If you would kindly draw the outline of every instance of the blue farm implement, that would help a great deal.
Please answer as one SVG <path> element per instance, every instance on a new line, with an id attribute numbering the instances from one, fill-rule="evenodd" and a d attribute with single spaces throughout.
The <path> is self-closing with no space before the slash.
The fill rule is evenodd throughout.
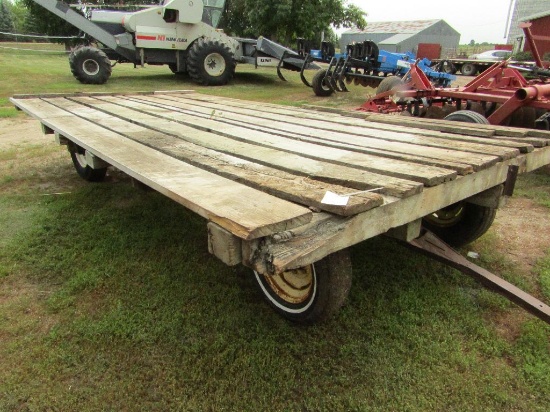
<path id="1" fill-rule="evenodd" d="M 320 50 L 311 50 L 308 54 L 301 50 L 305 63 L 301 72 L 301 78 L 304 84 L 312 88 L 317 96 L 330 96 L 334 91 L 344 92 L 348 91 L 346 85 L 351 83 L 374 88 L 378 87 L 384 79 L 391 75 L 401 78 L 407 76 L 412 63 L 416 61 L 415 55 L 409 52 L 405 53 L 394 53 L 379 49 L 377 45 L 371 41 L 349 44 L 344 54 L 336 54 L 329 43 L 323 42 Z M 435 85 L 445 87 L 450 85 L 451 81 L 455 79 L 454 75 L 442 72 L 430 67 L 431 63 L 429 59 L 422 59 L 415 63 Z M 311 61 L 325 62 L 329 64 L 328 68 L 318 71 L 313 78 L 312 84 L 304 77 L 304 70 Z"/>

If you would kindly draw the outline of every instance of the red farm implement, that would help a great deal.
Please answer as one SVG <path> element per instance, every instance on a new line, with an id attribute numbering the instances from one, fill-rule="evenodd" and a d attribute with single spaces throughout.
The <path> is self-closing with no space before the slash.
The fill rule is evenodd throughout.
<path id="1" fill-rule="evenodd" d="M 523 28 L 534 55 L 536 67 L 527 69 L 510 65 L 508 61 L 498 62 L 482 73 L 465 86 L 450 88 L 438 88 L 433 86 L 423 72 L 414 65 L 401 83 L 389 90 L 380 92 L 362 105 L 358 110 L 380 113 L 399 113 L 405 115 L 463 121 L 549 130 L 550 92 L 550 71 L 547 64 L 543 63 L 527 24 Z M 529 80 L 524 77 L 520 71 L 529 71 Z"/>

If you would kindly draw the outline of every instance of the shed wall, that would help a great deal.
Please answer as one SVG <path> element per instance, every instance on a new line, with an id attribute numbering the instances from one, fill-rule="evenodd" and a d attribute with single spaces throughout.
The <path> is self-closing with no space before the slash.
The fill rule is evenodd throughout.
<path id="1" fill-rule="evenodd" d="M 550 15 L 534 20 L 532 20 L 531 33 L 536 36 L 545 36 L 550 38 Z M 550 53 L 550 41 L 539 40 L 535 40 L 536 45 L 539 52 L 542 58 L 546 53 Z M 525 41 L 524 47 L 524 51 L 530 51 L 529 43 Z"/>
<path id="2" fill-rule="evenodd" d="M 367 40 L 371 40 L 378 44 L 381 49 L 392 52 L 404 52 L 411 51 L 417 53 L 418 43 L 440 43 L 443 49 L 450 49 L 458 47 L 460 40 L 460 34 L 444 21 L 440 21 L 435 24 L 427 28 L 396 44 L 387 44 L 383 42 L 388 39 L 399 33 L 343 33 L 340 40 L 340 46 L 341 50 L 345 49 L 346 45 L 352 42 L 361 42 Z"/>

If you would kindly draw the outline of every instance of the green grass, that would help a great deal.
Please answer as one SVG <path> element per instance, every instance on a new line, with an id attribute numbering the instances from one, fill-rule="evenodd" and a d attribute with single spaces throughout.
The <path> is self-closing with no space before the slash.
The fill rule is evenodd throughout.
<path id="1" fill-rule="evenodd" d="M 525 197 L 533 200 L 542 206 L 550 208 L 550 166 L 547 166 L 532 173 L 524 175 L 520 177 L 522 183 L 515 192 L 515 195 Z"/>
<path id="2" fill-rule="evenodd" d="M 310 327 L 297 327 L 276 316 L 263 301 L 247 269 L 227 267 L 208 254 L 205 221 L 158 193 L 134 190 L 125 177 L 115 172 L 104 184 L 86 184 L 76 176 L 66 151 L 49 142 L 39 146 L 19 145 L 0 152 L 0 411 L 238 411 L 429 411 L 546 411 L 550 402 L 550 328 L 454 271 L 414 253 L 385 238 L 372 239 L 351 248 L 355 281 L 347 304 L 333 321 Z M 18 60 L 0 49 L 0 65 L 10 76 L 0 78 L 0 99 L 15 93 L 66 92 L 104 89 L 112 91 L 196 88 L 205 93 L 289 104 L 318 102 L 292 73 L 287 84 L 279 81 L 273 71 L 239 67 L 234 84 L 221 88 L 202 88 L 176 78 L 164 68 L 131 69 L 117 66 L 107 85 L 83 87 L 71 77 L 65 57 L 48 55 Z M 523 273 L 492 247 L 491 233 L 473 246 L 483 251 L 483 264 L 530 289 L 550 296 L 550 252 L 531 273 Z M 544 171 L 533 177 L 521 176 L 515 194 L 546 204 L 535 195 L 547 191 L 549 175 Z M 338 95 L 339 102 L 352 108 L 368 89 L 356 87 L 350 96 Z M 504 319 L 509 330 L 502 331 L 495 319 Z"/>
<path id="3" fill-rule="evenodd" d="M 364 102 L 366 93 L 373 93 L 373 88 L 350 87 L 350 93 L 338 95 L 333 99 L 316 98 L 311 89 L 302 85 L 298 72 L 283 71 L 288 82 L 283 82 L 278 78 L 274 68 L 255 68 L 251 65 L 238 65 L 235 77 L 230 87 L 204 87 L 191 82 L 189 78 L 184 76 L 176 76 L 165 66 L 149 66 L 135 68 L 129 64 L 119 64 L 114 67 L 112 75 L 105 85 L 84 85 L 75 80 L 70 71 L 67 55 L 62 54 L 28 54 L 32 52 L 17 52 L 0 48 L 0 65 L 3 74 L 0 80 L 0 106 L 9 105 L 6 99 L 16 94 L 55 93 L 92 92 L 96 91 L 117 93 L 135 91 L 172 90 L 190 89 L 209 94 L 291 105 L 300 105 L 304 103 L 352 107 L 356 107 Z M 311 80 L 313 72 L 306 72 L 306 76 Z"/>

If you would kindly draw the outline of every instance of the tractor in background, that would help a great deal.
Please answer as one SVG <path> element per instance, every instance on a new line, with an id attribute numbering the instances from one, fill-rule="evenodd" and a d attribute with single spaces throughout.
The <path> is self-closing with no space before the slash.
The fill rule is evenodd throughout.
<path id="1" fill-rule="evenodd" d="M 224 85 L 232 79 L 237 63 L 246 63 L 258 66 L 270 66 L 298 71 L 304 67 L 303 60 L 296 52 L 265 38 L 253 39 L 232 38 L 217 29 L 225 4 L 225 0 L 204 0 L 200 1 L 178 0 L 164 0 L 161 5 L 147 6 L 142 10 L 131 12 L 104 10 L 88 10 L 83 7 L 78 11 L 73 10 L 70 5 L 58 0 L 32 0 L 85 33 L 87 44 L 73 50 L 69 57 L 70 67 L 74 77 L 82 83 L 103 84 L 110 78 L 112 70 L 112 62 L 139 65 L 167 65 L 175 73 L 188 74 L 194 82 L 204 85 Z M 308 68 L 319 68 L 313 64 L 307 64 Z"/>

